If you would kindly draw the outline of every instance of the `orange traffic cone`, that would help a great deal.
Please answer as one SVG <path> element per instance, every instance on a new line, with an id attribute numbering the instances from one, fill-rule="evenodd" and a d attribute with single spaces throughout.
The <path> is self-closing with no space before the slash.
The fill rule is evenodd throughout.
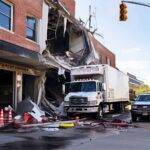
<path id="1" fill-rule="evenodd" d="M 13 110 L 9 110 L 8 116 L 8 120 L 7 123 L 9 124 L 13 122 L 12 111 Z"/>
<path id="2" fill-rule="evenodd" d="M 4 125 L 4 114 L 3 109 L 1 109 L 0 114 L 0 127 L 3 127 Z"/>

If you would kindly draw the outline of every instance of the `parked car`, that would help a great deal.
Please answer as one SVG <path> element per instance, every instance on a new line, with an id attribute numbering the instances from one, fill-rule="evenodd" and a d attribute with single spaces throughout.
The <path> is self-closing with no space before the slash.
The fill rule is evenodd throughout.
<path id="1" fill-rule="evenodd" d="M 139 117 L 146 116 L 150 116 L 150 93 L 146 93 L 148 94 L 140 94 L 132 104 L 131 112 L 132 116 L 132 120 L 135 121 L 137 121 L 138 116 Z"/>

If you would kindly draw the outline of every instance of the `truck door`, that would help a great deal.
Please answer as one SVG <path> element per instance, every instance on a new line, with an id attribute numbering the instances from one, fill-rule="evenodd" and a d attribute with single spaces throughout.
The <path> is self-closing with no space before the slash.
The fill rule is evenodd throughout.
<path id="1" fill-rule="evenodd" d="M 102 83 L 101 82 L 97 82 L 97 98 L 100 103 L 102 100 Z"/>

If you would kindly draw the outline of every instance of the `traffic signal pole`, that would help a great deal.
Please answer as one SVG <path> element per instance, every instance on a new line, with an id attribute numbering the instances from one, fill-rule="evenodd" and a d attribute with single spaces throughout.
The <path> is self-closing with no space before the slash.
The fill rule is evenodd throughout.
<path id="1" fill-rule="evenodd" d="M 126 14 L 128 14 L 127 7 L 126 3 L 122 2 L 120 5 L 120 21 L 126 21 L 128 19 L 128 15 Z"/>
<path id="2" fill-rule="evenodd" d="M 137 2 L 125 0 L 121 1 L 121 2 L 133 4 L 143 6 L 150 7 L 150 3 Z"/>
<path id="3" fill-rule="evenodd" d="M 126 3 L 137 5 L 148 7 L 150 7 L 150 3 L 137 2 L 128 0 L 122 0 L 120 6 L 120 21 L 126 21 L 128 19 L 127 12 L 128 14 L 127 7 Z"/>

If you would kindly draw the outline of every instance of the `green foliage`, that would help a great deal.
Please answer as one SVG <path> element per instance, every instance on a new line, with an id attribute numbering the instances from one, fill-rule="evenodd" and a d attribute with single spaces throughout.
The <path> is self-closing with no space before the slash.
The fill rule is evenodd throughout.
<path id="1" fill-rule="evenodd" d="M 145 84 L 138 86 L 133 88 L 133 89 L 137 95 L 140 94 L 146 93 L 150 93 L 150 86 L 149 86 Z"/>

